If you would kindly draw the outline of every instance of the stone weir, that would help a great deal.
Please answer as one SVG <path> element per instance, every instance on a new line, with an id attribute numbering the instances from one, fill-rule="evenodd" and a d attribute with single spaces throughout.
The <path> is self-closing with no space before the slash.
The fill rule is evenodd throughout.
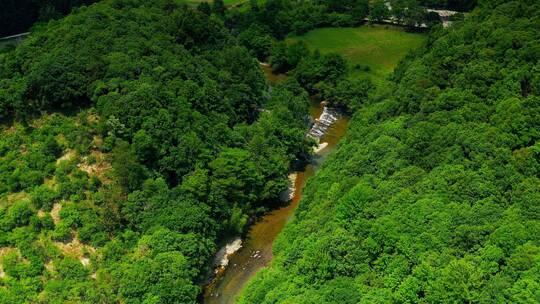
<path id="1" fill-rule="evenodd" d="M 318 140 L 326 133 L 333 123 L 337 121 L 341 116 L 338 110 L 333 108 L 330 108 L 323 103 L 323 110 L 319 118 L 315 119 L 314 123 L 310 130 L 308 134 Z"/>

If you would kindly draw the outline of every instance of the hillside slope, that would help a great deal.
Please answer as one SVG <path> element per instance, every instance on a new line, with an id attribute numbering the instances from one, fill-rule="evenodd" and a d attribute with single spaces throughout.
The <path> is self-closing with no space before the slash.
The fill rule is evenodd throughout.
<path id="1" fill-rule="evenodd" d="M 540 303 L 540 6 L 536 0 L 516 1 L 483 1 L 467 18 L 446 32 L 432 33 L 428 45 L 400 65 L 394 73 L 392 86 L 372 97 L 369 103 L 355 113 L 344 141 L 305 188 L 303 198 L 292 222 L 288 224 L 274 246 L 275 259 L 270 267 L 260 272 L 244 291 L 241 303 Z"/>
<path id="2" fill-rule="evenodd" d="M 16 49 L 0 55 L 0 303 L 195 303 L 219 242 L 225 235 L 241 233 L 249 218 L 279 204 L 278 195 L 288 187 L 288 170 L 292 160 L 309 154 L 312 142 L 306 138 L 308 105 L 307 93 L 293 83 L 276 88 L 270 93 L 257 61 L 231 35 L 217 16 L 203 14 L 177 1 L 145 0 L 105 0 L 37 29 Z"/>

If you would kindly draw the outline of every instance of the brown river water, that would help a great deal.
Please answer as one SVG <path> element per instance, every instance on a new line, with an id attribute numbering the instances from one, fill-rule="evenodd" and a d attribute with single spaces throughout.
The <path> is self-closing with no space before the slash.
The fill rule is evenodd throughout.
<path id="1" fill-rule="evenodd" d="M 342 117 L 334 123 L 322 137 L 319 142 L 329 144 L 315 155 L 312 162 L 301 172 L 297 172 L 294 196 L 289 205 L 274 210 L 264 215 L 250 227 L 240 249 L 229 258 L 229 263 L 223 272 L 217 274 L 213 281 L 205 287 L 203 303 L 212 304 L 227 304 L 234 303 L 236 298 L 241 292 L 246 283 L 262 268 L 269 264 L 272 258 L 272 246 L 276 237 L 291 218 L 301 198 L 302 189 L 309 177 L 313 176 L 318 168 L 322 163 L 326 155 L 333 150 L 345 133 L 348 122 L 348 117 Z M 280 75 L 272 74 L 270 69 L 265 66 L 261 66 L 271 84 L 275 84 L 285 79 L 286 75 Z M 310 107 L 310 116 L 314 119 L 319 117 L 323 109 L 321 104 L 314 101 Z"/>

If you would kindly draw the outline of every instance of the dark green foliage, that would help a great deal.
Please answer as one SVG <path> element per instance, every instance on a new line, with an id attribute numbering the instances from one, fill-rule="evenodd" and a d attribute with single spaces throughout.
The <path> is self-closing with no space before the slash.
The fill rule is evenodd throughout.
<path id="1" fill-rule="evenodd" d="M 259 60 L 264 61 L 270 55 L 270 51 L 272 47 L 276 40 L 269 34 L 267 30 L 258 25 L 253 25 L 246 30 L 242 32 L 238 35 L 238 39 L 241 44 L 252 51 Z"/>
<path id="2" fill-rule="evenodd" d="M 386 2 L 382 0 L 379 0 L 375 1 L 370 13 L 370 20 L 372 21 L 376 21 L 380 22 L 384 20 L 389 18 L 391 15 L 389 10 L 385 3 Z"/>
<path id="3" fill-rule="evenodd" d="M 284 42 L 280 42 L 274 45 L 270 53 L 269 61 L 272 67 L 275 72 L 285 72 L 294 69 L 299 63 L 301 59 L 309 55 L 310 53 L 307 47 L 303 41 L 290 44 Z"/>
<path id="4" fill-rule="evenodd" d="M 98 1 L 94 0 L 57 0 L 53 1 L 39 0 L 2 0 L 2 9 L 0 12 L 0 37 L 16 34 L 27 31 L 32 26 L 34 22 L 39 21 L 46 22 L 50 20 L 58 18 L 69 13 L 74 8 L 84 5 L 88 5 Z"/>
<path id="5" fill-rule="evenodd" d="M 540 55 L 531 51 L 539 46 L 540 7 L 537 1 L 521 0 L 517 1 L 484 1 L 460 23 L 448 30 L 431 34 L 429 45 L 409 58 L 399 66 L 386 88 L 379 88 L 366 99 L 361 91 L 362 106 L 355 113 L 344 141 L 303 191 L 303 198 L 294 218 L 275 243 L 273 264 L 261 272 L 245 290 L 239 303 L 397 303 L 540 303 L 540 220 L 538 213 L 540 202 L 540 177 L 538 152 L 540 109 L 538 85 L 529 80 L 537 78 Z"/>
<path id="6" fill-rule="evenodd" d="M 331 0 L 309 1 L 268 0 L 258 4 L 251 4 L 249 9 L 241 11 L 233 10 L 227 11 L 225 21 L 228 26 L 235 32 L 251 31 L 252 28 L 264 27 L 273 38 L 281 39 L 291 34 L 300 35 L 316 28 L 329 26 L 348 27 L 361 25 L 367 20 L 377 22 L 387 22 L 392 21 L 408 27 L 416 27 L 424 23 L 430 27 L 438 24 L 434 19 L 428 19 L 426 8 L 444 8 L 461 10 L 470 10 L 476 5 L 476 1 L 416 0 L 398 0 L 388 1 L 378 0 L 374 1 L 362 0 Z"/>
<path id="7" fill-rule="evenodd" d="M 313 54 L 303 58 L 293 72 L 295 77 L 300 84 L 310 92 L 315 92 L 322 82 L 333 85 L 341 78 L 344 76 L 347 70 L 347 65 L 343 57 L 337 54 L 328 54 L 322 55 L 317 52 Z"/>
<path id="8" fill-rule="evenodd" d="M 261 25 L 270 29 L 272 36 L 279 39 L 285 37 L 288 33 L 302 34 L 316 27 L 329 26 L 352 26 L 360 24 L 364 22 L 364 18 L 369 14 L 369 4 L 367 0 L 335 0 L 313 1 L 297 1 L 269 0 L 259 5 L 251 5 L 250 10 L 240 13 L 233 11 L 227 14 L 227 24 L 236 29 L 247 29 L 255 24 Z"/>
<path id="9" fill-rule="evenodd" d="M 352 113 L 359 109 L 367 102 L 369 93 L 373 86 L 368 79 L 352 79 L 354 80 L 345 79 L 337 83 L 335 87 L 330 87 L 324 94 L 331 105 L 342 108 Z"/>
<path id="10" fill-rule="evenodd" d="M 391 1 L 392 10 L 390 12 L 391 15 L 396 18 L 400 24 L 410 27 L 413 27 L 421 24 L 425 22 L 427 17 L 427 13 L 423 7 L 415 0 L 401 0 L 397 1 Z"/>
<path id="11" fill-rule="evenodd" d="M 133 228 L 138 230 L 145 231 L 156 226 L 163 226 L 175 231 L 187 232 L 193 231 L 210 236 L 214 236 L 216 225 L 215 221 L 210 217 L 210 208 L 204 204 L 199 204 L 195 201 L 189 198 L 180 197 L 177 193 L 170 191 L 162 179 L 154 181 L 148 180 L 141 191 L 136 191 L 130 194 L 127 200 L 122 207 L 122 214 L 124 219 L 128 221 Z"/>
<path id="12" fill-rule="evenodd" d="M 281 73 L 288 72 L 292 76 L 299 85 L 312 94 L 317 91 L 321 91 L 322 87 L 331 87 L 335 86 L 337 82 L 345 76 L 348 70 L 347 64 L 344 58 L 338 54 L 333 53 L 322 55 L 317 50 L 313 52 L 309 50 L 304 41 L 290 43 L 280 42 L 275 44 L 271 50 L 269 60 L 273 71 Z"/>
<path id="13" fill-rule="evenodd" d="M 265 27 L 274 38 L 281 39 L 290 34 L 301 35 L 315 28 L 331 26 L 345 27 L 362 25 L 367 20 L 379 22 L 387 22 L 390 18 L 404 25 L 411 27 L 425 23 L 427 14 L 426 7 L 434 7 L 455 8 L 456 5 L 444 1 L 431 1 L 439 3 L 433 4 L 428 1 L 410 0 L 378 1 L 358 0 L 332 0 L 310 1 L 269 0 L 258 4 L 251 2 L 250 9 L 241 11 L 235 10 L 227 10 L 225 21 L 227 25 L 235 31 L 242 32 L 252 27 Z M 470 10 L 475 4 L 466 4 Z"/>
<path id="14" fill-rule="evenodd" d="M 479 1 L 473 0 L 423 0 L 419 2 L 425 6 L 438 8 L 455 10 L 460 11 L 468 11 L 473 9 Z M 487 2 L 485 1 L 480 1 L 481 2 Z"/>
<path id="15" fill-rule="evenodd" d="M 197 10 L 207 15 L 209 15 L 213 12 L 212 11 L 210 4 L 207 2 L 200 2 L 197 6 Z"/>
<path id="16" fill-rule="evenodd" d="M 113 169 L 121 185 L 125 190 L 126 192 L 130 192 L 140 188 L 147 175 L 146 169 L 137 160 L 137 156 L 135 150 L 136 144 L 132 147 L 126 142 L 120 141 L 117 146 L 113 151 L 114 156 L 112 162 Z"/>
<path id="17" fill-rule="evenodd" d="M 312 231 L 300 227 L 289 243 L 278 244 L 278 261 L 292 272 L 269 269 L 272 279 L 252 295 L 255 302 L 263 302 L 266 288 L 277 288 L 294 276 L 296 288 L 283 287 L 270 301 L 284 301 L 289 290 L 296 290 L 291 303 L 349 303 L 397 300 L 405 302 L 422 292 L 430 302 L 443 302 L 446 296 L 469 301 L 467 292 L 480 284 L 478 277 L 497 273 L 495 263 L 508 262 L 516 282 L 508 293 L 512 299 L 532 299 L 535 285 L 533 261 L 538 251 L 533 221 L 523 223 L 522 219 L 536 217 L 538 154 L 536 124 L 539 87 L 534 65 L 538 59 L 531 32 L 522 30 L 514 41 L 489 35 L 490 52 L 448 52 L 447 47 L 475 42 L 476 31 L 463 25 L 462 36 L 452 37 L 432 54 L 405 63 L 395 74 L 396 97 L 368 99 L 369 82 L 344 79 L 348 68 L 342 56 L 309 52 L 303 43 L 276 43 L 275 39 L 327 25 L 350 26 L 362 23 L 372 8 L 366 0 L 297 1 L 251 1 L 248 11 L 226 10 L 223 0 L 199 5 L 197 9 L 171 0 L 105 0 L 37 28 L 18 48 L 0 54 L 0 115 L 4 122 L 0 144 L 0 241 L 4 278 L 0 279 L 0 303 L 194 303 L 218 242 L 224 235 L 242 233 L 249 218 L 276 205 L 278 196 L 288 185 L 287 173 L 293 159 L 308 160 L 314 142 L 307 137 L 308 92 L 317 92 L 334 104 L 359 113 L 348 143 L 340 149 L 344 170 L 331 162 L 321 176 L 320 195 L 308 194 L 306 200 L 341 204 L 321 206 L 335 216 Z M 269 59 L 275 71 L 289 71 L 292 79 L 269 90 L 255 59 Z M 517 59 L 502 70 L 490 60 L 491 51 Z M 408 26 L 421 17 L 417 5 L 413 11 L 401 7 L 400 16 Z M 68 12 L 48 5 L 40 13 L 42 21 Z M 453 258 L 481 250 L 485 266 L 472 257 Z M 442 239 L 429 251 L 425 241 L 435 235 Z M 438 230 L 425 236 L 424 218 Z M 302 205 L 297 221 L 304 221 L 310 209 Z M 473 53 L 472 65 L 456 66 Z M 485 99 L 497 105 L 495 112 L 488 112 Z M 418 265 L 417 276 L 402 281 Z M 376 271 L 393 276 L 378 280 Z M 411 207 L 406 213 L 394 211 L 403 206 Z M 461 278 L 459 270 L 464 268 L 468 275 Z M 531 66 L 519 68 L 525 59 Z M 451 161 L 463 153 L 461 162 Z M 445 140 L 453 141 L 446 151 Z"/>
<path id="18" fill-rule="evenodd" d="M 222 15 L 225 13 L 226 9 L 225 5 L 223 0 L 215 0 L 211 2 L 213 3 L 212 4 L 211 9 L 213 14 L 214 13 L 218 15 Z"/>
<path id="19" fill-rule="evenodd" d="M 441 23 L 441 21 L 439 16 L 440 15 L 435 12 L 429 12 L 426 16 L 426 24 L 431 27 Z"/>

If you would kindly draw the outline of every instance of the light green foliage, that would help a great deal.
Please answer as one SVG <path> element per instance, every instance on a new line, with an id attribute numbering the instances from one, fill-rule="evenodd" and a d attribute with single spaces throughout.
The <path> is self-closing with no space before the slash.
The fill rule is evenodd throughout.
<path id="1" fill-rule="evenodd" d="M 286 227 L 274 244 L 274 260 L 270 267 L 259 273 L 243 293 L 239 303 L 332 303 L 343 294 L 354 303 L 540 303 L 539 283 L 540 251 L 540 219 L 537 212 L 540 203 L 538 143 L 540 139 L 540 86 L 529 81 L 536 77 L 540 53 L 531 54 L 539 45 L 538 1 L 482 1 L 479 8 L 449 30 L 430 33 L 428 45 L 399 65 L 386 87 L 373 93 L 355 113 L 344 141 L 307 185 L 294 218 Z"/>
<path id="2" fill-rule="evenodd" d="M 426 35 L 417 33 L 409 33 L 397 27 L 387 26 L 374 25 L 355 28 L 326 28 L 316 29 L 301 36 L 296 36 L 290 39 L 294 41 L 303 41 L 311 49 L 316 49 L 321 51 L 321 53 L 339 53 L 350 62 L 353 68 L 358 64 L 369 67 L 368 75 L 375 80 L 379 81 L 388 76 L 400 60 L 404 58 L 409 51 L 417 48 L 423 45 L 426 40 Z M 363 74 L 355 69 L 353 75 L 357 76 Z"/>
<path id="3" fill-rule="evenodd" d="M 2 262 L 5 272 L 8 276 L 18 279 L 29 278 L 38 276 L 41 272 L 43 267 L 43 263 L 35 256 L 31 256 L 27 259 L 23 259 L 17 251 L 13 251 L 3 256 Z"/>
<path id="4" fill-rule="evenodd" d="M 67 280 L 84 280 L 89 274 L 87 269 L 83 266 L 81 262 L 75 259 L 71 258 L 65 258 L 56 262 L 54 265 L 55 270 L 60 278 Z"/>
<path id="5" fill-rule="evenodd" d="M 193 271 L 189 271 L 187 259 L 180 252 L 167 252 L 165 253 L 159 253 L 153 257 L 149 257 L 145 256 L 132 259 L 121 265 L 121 268 L 113 275 L 117 281 L 119 293 L 124 300 L 128 303 L 166 303 L 170 304 L 179 303 L 196 303 L 196 298 L 200 288 L 191 284 L 194 275 Z"/>
<path id="6" fill-rule="evenodd" d="M 261 176 L 257 175 L 255 164 L 252 160 L 248 151 L 236 149 L 228 149 L 221 152 L 219 156 L 209 164 L 215 178 L 214 182 L 211 185 L 211 191 L 214 195 L 231 202 L 236 202 L 248 205 L 253 203 L 256 199 L 260 188 L 262 184 L 262 180 Z M 246 185 L 252 185 L 248 189 Z"/>

